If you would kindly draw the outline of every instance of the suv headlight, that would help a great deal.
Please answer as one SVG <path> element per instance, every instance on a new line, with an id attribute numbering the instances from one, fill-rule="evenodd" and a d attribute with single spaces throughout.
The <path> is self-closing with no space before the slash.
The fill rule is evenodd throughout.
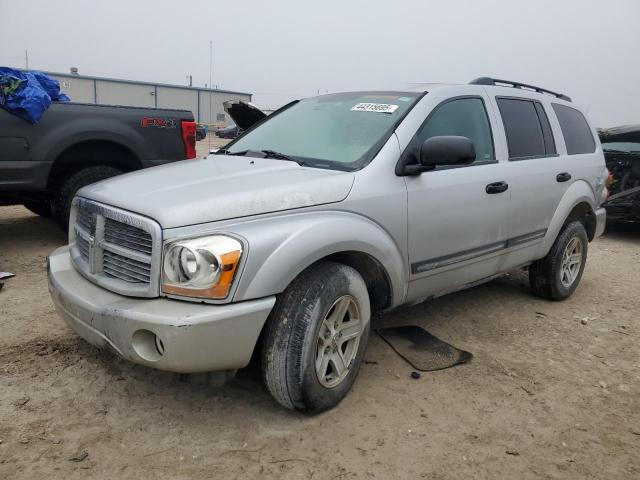
<path id="1" fill-rule="evenodd" d="M 215 235 L 198 238 L 168 242 L 164 247 L 162 279 L 162 289 L 163 293 L 190 297 L 216 299 L 224 299 L 229 293 L 242 253 L 242 244 L 236 239 L 222 235 Z"/>

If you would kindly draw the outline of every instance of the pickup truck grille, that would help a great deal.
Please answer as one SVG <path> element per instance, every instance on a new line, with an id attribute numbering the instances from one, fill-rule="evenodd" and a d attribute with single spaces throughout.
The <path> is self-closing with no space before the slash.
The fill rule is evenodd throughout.
<path id="1" fill-rule="evenodd" d="M 70 234 L 71 256 L 77 270 L 94 283 L 123 295 L 151 297 L 158 295 L 159 269 L 161 242 L 161 229 L 157 223 L 145 217 L 78 197 L 73 202 L 71 230 Z"/>

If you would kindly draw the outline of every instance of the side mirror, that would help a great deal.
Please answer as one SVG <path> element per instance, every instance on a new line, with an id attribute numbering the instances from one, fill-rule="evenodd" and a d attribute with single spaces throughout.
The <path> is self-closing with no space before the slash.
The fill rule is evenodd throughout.
<path id="1" fill-rule="evenodd" d="M 438 136 L 429 138 L 421 145 L 419 157 L 420 165 L 425 169 L 432 169 L 438 165 L 461 165 L 473 163 L 476 157 L 475 149 L 473 143 L 469 138 L 461 136 Z"/>

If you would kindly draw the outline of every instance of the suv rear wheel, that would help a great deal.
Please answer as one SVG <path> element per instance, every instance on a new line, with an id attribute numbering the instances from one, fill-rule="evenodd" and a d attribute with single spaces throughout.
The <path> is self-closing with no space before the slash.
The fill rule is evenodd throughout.
<path id="1" fill-rule="evenodd" d="M 54 194 L 52 205 L 55 218 L 60 226 L 65 232 L 67 231 L 72 200 L 79 189 L 92 183 L 121 174 L 122 171 L 113 167 L 101 165 L 97 165 L 81 169 L 72 174 L 60 183 L 57 190 Z"/>
<path id="2" fill-rule="evenodd" d="M 533 263 L 529 269 L 529 278 L 531 286 L 535 293 L 541 297 L 553 300 L 563 300 L 572 295 L 579 283 L 585 267 L 588 247 L 588 239 L 584 225 L 579 221 L 572 221 L 564 226 L 547 256 Z"/>
<path id="3" fill-rule="evenodd" d="M 263 378 L 272 396 L 285 407 L 311 413 L 326 410 L 338 404 L 349 391 L 357 375 L 366 349 L 370 328 L 370 303 L 366 284 L 358 272 L 349 266 L 331 262 L 323 262 L 311 267 L 300 275 L 279 297 L 266 327 L 262 353 Z"/>

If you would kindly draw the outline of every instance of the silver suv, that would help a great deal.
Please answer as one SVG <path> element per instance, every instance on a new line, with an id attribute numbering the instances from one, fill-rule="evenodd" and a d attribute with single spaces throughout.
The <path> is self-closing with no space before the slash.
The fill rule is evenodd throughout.
<path id="1" fill-rule="evenodd" d="M 263 120 L 214 155 L 124 175 L 83 188 L 73 202 L 68 245 L 49 256 L 50 291 L 59 313 L 71 328 L 94 345 L 109 348 L 132 362 L 172 372 L 232 371 L 247 365 L 255 351 L 260 354 L 265 383 L 275 399 L 286 407 L 314 413 L 335 406 L 347 393 L 356 377 L 366 349 L 372 314 L 483 283 L 512 269 L 528 267 L 532 291 L 545 298 L 563 301 L 575 291 L 586 263 L 588 242 L 601 234 L 605 226 L 606 170 L 598 136 L 568 97 L 533 86 L 481 77 L 467 85 L 430 85 L 419 91 L 375 91 L 332 94 L 293 102 Z"/>

